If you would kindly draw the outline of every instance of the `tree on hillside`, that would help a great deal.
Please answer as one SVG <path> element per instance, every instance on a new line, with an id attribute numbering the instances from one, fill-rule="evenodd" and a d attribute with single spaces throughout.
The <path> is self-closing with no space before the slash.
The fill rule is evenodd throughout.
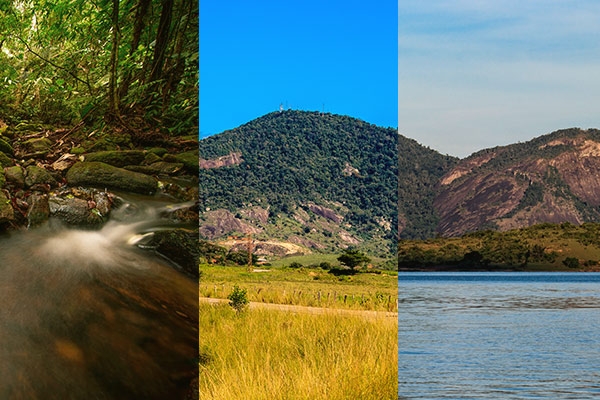
<path id="1" fill-rule="evenodd" d="M 336 259 L 342 263 L 342 264 L 354 270 L 355 268 L 363 265 L 370 262 L 372 260 L 360 251 L 353 248 L 349 248 L 344 251 L 345 252 Z"/>

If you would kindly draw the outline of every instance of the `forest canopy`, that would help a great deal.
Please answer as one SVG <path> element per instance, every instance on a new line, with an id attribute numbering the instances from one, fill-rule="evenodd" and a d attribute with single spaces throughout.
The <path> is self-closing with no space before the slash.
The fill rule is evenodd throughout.
<path id="1" fill-rule="evenodd" d="M 0 3 L 0 119 L 9 124 L 16 124 L 24 120 L 56 125 L 74 125 L 78 124 L 114 126 L 140 136 L 152 134 L 189 135 L 197 132 L 198 118 L 198 0 L 8 0 Z"/>

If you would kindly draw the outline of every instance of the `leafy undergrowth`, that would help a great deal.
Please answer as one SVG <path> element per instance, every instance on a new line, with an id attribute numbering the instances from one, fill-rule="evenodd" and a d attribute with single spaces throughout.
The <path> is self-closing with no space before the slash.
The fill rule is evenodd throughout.
<path id="1" fill-rule="evenodd" d="M 397 398 L 397 318 L 383 317 L 374 319 L 339 314 L 316 315 L 257 309 L 238 314 L 228 305 L 200 304 L 200 391 L 202 399 L 324 399 L 341 400 L 351 399 L 376 400 Z"/>
<path id="2" fill-rule="evenodd" d="M 397 312 L 397 273 L 389 271 L 336 276 L 321 268 L 272 268 L 250 272 L 244 267 L 201 265 L 200 297 L 227 298 L 236 285 L 246 289 L 249 301 L 258 302 L 307 306 L 364 310 L 389 311 Z"/>

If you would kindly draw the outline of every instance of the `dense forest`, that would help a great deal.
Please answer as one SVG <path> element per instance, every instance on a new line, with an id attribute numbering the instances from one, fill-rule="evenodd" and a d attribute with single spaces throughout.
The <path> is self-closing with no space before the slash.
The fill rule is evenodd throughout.
<path id="1" fill-rule="evenodd" d="M 29 122 L 54 126 L 81 127 L 102 132 L 116 129 L 130 135 L 135 145 L 175 135 L 197 135 L 198 115 L 198 0 L 101 0 L 97 1 L 77 0 L 14 0 L 0 2 L 0 107 L 0 133 L 7 127 Z"/>
<path id="2" fill-rule="evenodd" d="M 344 216 L 344 224 L 349 224 L 361 238 L 367 239 L 387 221 L 386 238 L 391 242 L 395 241 L 397 221 L 397 154 L 398 134 L 394 128 L 382 128 L 348 116 L 289 110 L 271 113 L 236 128 L 200 141 L 200 159 L 213 159 L 233 153 L 239 153 L 242 160 L 241 164 L 222 168 L 200 169 L 200 209 L 224 208 L 234 212 L 239 209 L 253 205 L 269 210 L 271 222 L 280 214 L 291 214 L 301 205 L 312 203 L 339 210 Z"/>
<path id="3" fill-rule="evenodd" d="M 411 139 L 406 138 L 400 135 L 399 140 L 398 169 L 398 189 L 399 235 L 401 239 L 423 239 L 435 236 L 435 232 L 439 219 L 433 205 L 439 180 L 445 174 L 459 162 L 457 158 L 441 154 L 423 146 Z"/>

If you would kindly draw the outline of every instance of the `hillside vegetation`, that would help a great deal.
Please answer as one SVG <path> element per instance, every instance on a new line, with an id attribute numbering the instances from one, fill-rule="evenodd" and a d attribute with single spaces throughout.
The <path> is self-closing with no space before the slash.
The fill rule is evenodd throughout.
<path id="1" fill-rule="evenodd" d="M 291 236 L 299 237 L 298 242 L 309 247 L 334 249 L 340 245 L 364 245 L 372 241 L 386 243 L 377 250 L 387 252 L 395 246 L 397 219 L 397 130 L 390 128 L 382 128 L 351 117 L 311 112 L 285 111 L 270 113 L 237 128 L 200 141 L 200 202 L 204 215 L 204 225 L 209 224 L 212 210 L 223 209 L 232 213 L 237 219 L 238 226 L 220 231 L 200 229 L 210 239 L 232 233 L 254 233 L 256 237 L 289 240 Z"/>
<path id="2" fill-rule="evenodd" d="M 487 230 L 467 234 L 460 237 L 423 240 L 407 240 L 399 242 L 398 251 L 399 268 L 403 270 L 419 269 L 502 270 L 600 270 L 600 224 L 586 223 L 578 226 L 568 222 L 558 224 L 545 223 L 529 227 L 502 232 Z"/>

